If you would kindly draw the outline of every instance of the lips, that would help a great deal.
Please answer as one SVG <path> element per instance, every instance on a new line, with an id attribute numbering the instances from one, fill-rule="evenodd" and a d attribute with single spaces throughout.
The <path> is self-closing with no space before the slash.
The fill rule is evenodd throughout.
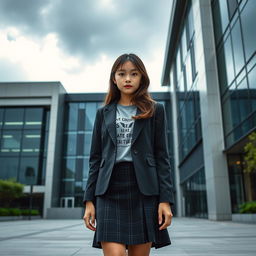
<path id="1" fill-rule="evenodd" d="M 127 88 L 131 88 L 133 86 L 129 85 L 126 85 L 123 87 Z"/>

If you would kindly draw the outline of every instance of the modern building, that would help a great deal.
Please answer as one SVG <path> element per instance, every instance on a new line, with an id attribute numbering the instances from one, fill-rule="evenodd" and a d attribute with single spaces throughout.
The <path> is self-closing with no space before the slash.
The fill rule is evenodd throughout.
<path id="1" fill-rule="evenodd" d="M 169 86 L 174 140 L 174 169 L 175 175 L 177 216 L 191 216 L 207 218 L 214 220 L 231 220 L 238 211 L 241 203 L 248 201 L 256 200 L 256 173 L 245 172 L 244 147 L 248 141 L 248 137 L 256 128 L 256 102 L 255 98 L 256 78 L 256 33 L 254 27 L 256 23 L 256 0 L 174 0 L 171 15 L 162 78 L 162 86 Z"/>
<path id="2" fill-rule="evenodd" d="M 44 218 L 82 218 L 84 207 L 82 202 L 84 190 L 87 182 L 92 131 L 97 108 L 101 106 L 105 97 L 105 93 L 92 93 L 68 94 L 60 82 L 23 82 L 21 83 L 0 83 L 0 179 L 14 178 L 19 182 L 25 184 L 26 196 L 13 202 L 14 206 L 28 208 L 29 202 L 30 185 L 33 185 L 33 194 L 32 207 L 40 210 Z M 168 121 L 168 133 L 171 162 L 173 166 L 173 148 L 170 105 L 170 98 L 168 93 L 151 93 L 152 98 L 165 105 Z"/>

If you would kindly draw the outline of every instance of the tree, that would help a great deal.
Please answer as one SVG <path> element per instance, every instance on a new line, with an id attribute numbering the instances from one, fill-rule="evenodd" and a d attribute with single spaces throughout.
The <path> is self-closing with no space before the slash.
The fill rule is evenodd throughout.
<path id="1" fill-rule="evenodd" d="M 244 146 L 245 156 L 244 158 L 245 164 L 244 172 L 250 173 L 255 172 L 256 168 L 256 132 L 254 132 L 250 134 L 248 138 L 249 138 L 249 142 Z"/>
<path id="2" fill-rule="evenodd" d="M 18 198 L 22 196 L 23 194 L 24 185 L 15 181 L 14 179 L 10 178 L 11 179 L 3 180 L 0 179 L 0 201 L 2 206 L 5 207 L 9 207 L 12 201 L 16 198 Z"/>

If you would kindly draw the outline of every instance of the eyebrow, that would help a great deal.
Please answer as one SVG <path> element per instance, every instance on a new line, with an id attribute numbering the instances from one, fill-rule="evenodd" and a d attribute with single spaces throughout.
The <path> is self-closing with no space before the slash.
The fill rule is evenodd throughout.
<path id="1" fill-rule="evenodd" d="M 117 72 L 122 71 L 127 71 L 123 69 L 119 69 L 118 71 L 117 69 Z M 129 71 L 138 71 L 138 69 L 132 69 Z"/>

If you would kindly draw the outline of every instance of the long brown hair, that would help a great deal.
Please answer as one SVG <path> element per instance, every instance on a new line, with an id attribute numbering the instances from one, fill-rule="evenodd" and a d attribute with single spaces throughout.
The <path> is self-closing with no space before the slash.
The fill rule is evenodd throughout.
<path id="1" fill-rule="evenodd" d="M 142 113 L 136 116 L 133 116 L 134 119 L 139 119 L 148 118 L 152 116 L 154 111 L 154 105 L 155 101 L 152 98 L 148 91 L 148 89 L 150 82 L 146 69 L 141 59 L 136 55 L 131 53 L 129 54 L 124 54 L 118 57 L 114 63 L 112 67 L 109 82 L 109 89 L 104 101 L 105 105 L 112 103 L 114 101 L 119 100 L 121 95 L 120 91 L 113 81 L 115 74 L 119 67 L 120 67 L 127 61 L 131 61 L 136 67 L 142 75 L 140 85 L 136 92 L 135 91 L 131 99 L 131 103 L 135 105 L 140 109 Z"/>

